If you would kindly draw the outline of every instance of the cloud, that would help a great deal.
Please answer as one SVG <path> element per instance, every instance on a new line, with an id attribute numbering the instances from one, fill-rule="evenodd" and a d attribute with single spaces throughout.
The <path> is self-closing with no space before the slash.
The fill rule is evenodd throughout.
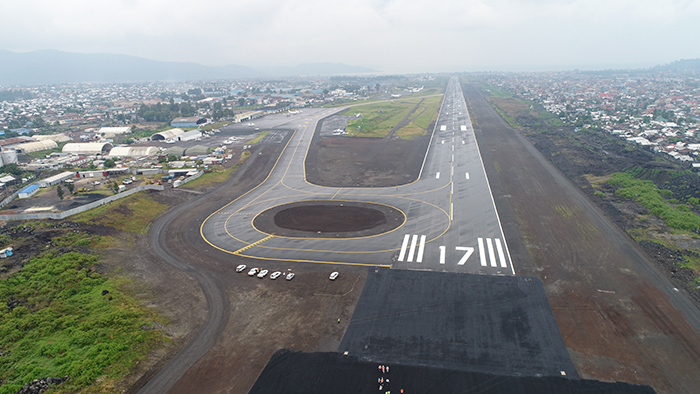
<path id="1" fill-rule="evenodd" d="M 648 0 L 446 0 L 437 2 L 425 0 L 350 0 L 341 2 L 326 0 L 208 0 L 195 3 L 181 0 L 61 0 L 26 0 L 5 2 L 0 22 L 7 33 L 0 36 L 0 48 L 21 51 L 49 48 L 80 52 L 124 53 L 160 60 L 192 61 L 207 64 L 286 65 L 314 62 L 340 62 L 377 67 L 389 72 L 527 67 L 534 68 L 574 65 L 659 63 L 681 58 L 700 57 L 700 50 L 692 38 L 700 36 L 700 0 L 672 0 L 663 2 Z"/>

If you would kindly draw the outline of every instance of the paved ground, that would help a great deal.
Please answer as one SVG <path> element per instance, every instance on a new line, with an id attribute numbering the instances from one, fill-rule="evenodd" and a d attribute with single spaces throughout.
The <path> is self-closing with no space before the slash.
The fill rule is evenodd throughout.
<path id="1" fill-rule="evenodd" d="M 631 394 L 654 393 L 648 386 L 637 386 L 624 383 L 606 383 L 557 377 L 505 377 L 479 373 L 453 370 L 443 370 L 427 367 L 394 365 L 390 364 L 388 372 L 382 372 L 378 363 L 359 361 L 353 357 L 332 353 L 301 354 L 296 352 L 279 351 L 271 360 L 249 393 L 254 394 L 303 393 L 329 393 L 348 394 L 378 392 L 379 387 L 386 392 L 413 394 L 418 393 L 541 394 Z"/>
<path id="2" fill-rule="evenodd" d="M 236 255 L 280 261 L 392 266 L 396 268 L 513 275 L 514 271 L 489 187 L 460 86 L 455 78 L 447 88 L 437 125 L 417 181 L 402 186 L 387 188 L 342 188 L 317 186 L 305 181 L 305 157 L 319 120 L 339 110 L 308 110 L 271 173 L 263 184 L 214 213 L 202 224 L 201 233 L 208 243 L 219 250 Z M 274 206 L 296 201 L 332 200 L 383 203 L 402 211 L 406 216 L 406 223 L 397 230 L 371 237 L 337 240 L 322 237 L 290 238 L 263 232 L 254 227 L 250 218 Z"/>
<path id="3" fill-rule="evenodd" d="M 563 376 L 579 378 L 562 340 L 541 282 L 538 278 L 447 273 L 404 270 L 370 269 L 364 289 L 347 331 L 339 347 L 339 352 L 377 363 L 424 366 L 511 376 Z"/>
<path id="4" fill-rule="evenodd" d="M 517 132 L 509 127 L 474 86 L 466 85 L 465 90 L 487 171 L 492 179 L 492 190 L 508 236 L 508 228 L 519 229 L 527 249 L 514 252 L 518 275 L 538 275 L 543 282 L 563 338 L 580 375 L 585 378 L 624 381 L 651 385 L 660 393 L 681 393 L 700 392 L 700 341 L 697 329 L 699 312 L 684 295 L 677 292 L 627 235 L 615 226 L 584 194 Z M 519 248 L 520 243 L 510 242 Z"/>

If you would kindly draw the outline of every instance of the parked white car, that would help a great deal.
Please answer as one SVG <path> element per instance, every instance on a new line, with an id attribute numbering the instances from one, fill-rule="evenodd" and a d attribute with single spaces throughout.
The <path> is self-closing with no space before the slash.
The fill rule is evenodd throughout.
<path id="1" fill-rule="evenodd" d="M 273 273 L 272 273 L 270 277 L 270 279 L 274 280 L 278 278 L 278 277 L 283 274 L 282 273 L 278 271 L 277 271 Z"/>
<path id="2" fill-rule="evenodd" d="M 258 273 L 257 276 L 259 278 L 264 278 L 267 274 L 269 271 L 265 269 L 264 269 Z"/>
<path id="3" fill-rule="evenodd" d="M 240 265 L 238 265 L 236 269 L 236 272 L 239 273 L 245 270 L 246 269 L 246 265 L 242 264 Z"/>
<path id="4" fill-rule="evenodd" d="M 329 279 L 333 281 L 334 280 L 339 276 L 339 273 L 337 272 L 332 272 L 330 275 Z"/>

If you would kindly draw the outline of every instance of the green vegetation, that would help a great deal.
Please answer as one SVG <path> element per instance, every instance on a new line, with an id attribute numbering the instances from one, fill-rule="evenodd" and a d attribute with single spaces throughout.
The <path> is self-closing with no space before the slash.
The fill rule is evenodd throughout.
<path id="1" fill-rule="evenodd" d="M 663 199 L 662 194 L 669 195 L 670 191 L 659 190 L 651 180 L 641 180 L 634 178 L 630 173 L 614 173 L 608 182 L 609 184 L 619 186 L 615 193 L 620 196 L 634 200 L 646 207 L 654 214 L 660 216 L 668 226 L 677 229 L 692 230 L 690 229 L 700 228 L 700 217 L 694 213 L 675 208 L 668 203 Z"/>
<path id="2" fill-rule="evenodd" d="M 467 80 L 466 77 L 462 77 L 462 82 L 466 82 L 468 81 L 472 82 L 476 84 L 486 91 L 493 97 L 507 98 L 512 97 L 512 94 L 506 90 L 499 87 L 495 85 L 489 83 L 481 78 L 477 78 L 472 80 Z"/>
<path id="3" fill-rule="evenodd" d="M 262 132 L 256 137 L 247 143 L 251 144 L 255 144 L 261 141 L 270 131 L 268 130 L 269 131 L 264 131 Z"/>
<path id="4" fill-rule="evenodd" d="M 144 193 L 137 193 L 127 197 L 116 201 L 110 204 L 100 206 L 73 216 L 75 221 L 80 222 L 103 225 L 139 234 L 146 234 L 149 225 L 151 221 L 167 208 L 167 206 L 157 202 L 150 198 L 148 194 Z M 104 192 L 111 193 L 108 189 Z"/>
<path id="5" fill-rule="evenodd" d="M 361 113 L 361 117 L 350 120 L 345 130 L 352 136 L 383 138 L 403 120 L 410 114 L 408 124 L 395 132 L 400 138 L 409 139 L 425 135 L 429 126 L 437 117 L 437 113 L 441 100 L 441 96 L 433 96 L 422 99 L 412 96 L 409 98 L 378 102 L 353 107 L 343 112 L 342 115 L 354 115 Z"/>
<path id="6" fill-rule="evenodd" d="M 0 394 L 14 393 L 26 383 L 38 378 L 67 375 L 71 379 L 56 388 L 57 392 L 75 392 L 88 387 L 97 392 L 119 380 L 152 349 L 165 341 L 162 332 L 150 329 L 156 317 L 123 292 L 125 282 L 106 278 L 92 271 L 98 260 L 95 256 L 72 252 L 59 255 L 49 254 L 34 258 L 23 266 L 21 270 L 0 281 L 0 351 L 2 355 L 0 359 Z"/>

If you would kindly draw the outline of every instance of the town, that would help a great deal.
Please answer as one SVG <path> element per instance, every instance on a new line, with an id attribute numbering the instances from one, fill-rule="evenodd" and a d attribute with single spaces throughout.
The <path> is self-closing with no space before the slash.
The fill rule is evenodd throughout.
<path id="1" fill-rule="evenodd" d="M 658 153 L 668 155 L 676 160 L 694 168 L 700 168 L 700 138 L 697 134 L 700 124 L 700 78 L 692 73 L 647 70 L 643 71 L 623 71 L 598 73 L 588 72 L 568 72 L 489 74 L 484 79 L 517 97 L 539 103 L 559 120 L 559 124 L 574 127 L 575 132 L 594 130 L 605 132 Z"/>

